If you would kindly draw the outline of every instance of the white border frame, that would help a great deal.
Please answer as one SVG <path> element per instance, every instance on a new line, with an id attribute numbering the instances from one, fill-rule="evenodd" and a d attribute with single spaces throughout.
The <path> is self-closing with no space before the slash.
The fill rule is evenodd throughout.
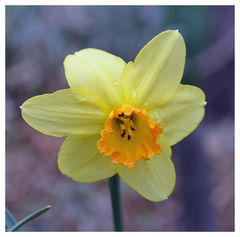
<path id="1" fill-rule="evenodd" d="M 187 0 L 180 1 L 180 0 L 136 0 L 129 1 L 125 0 L 120 2 L 115 0 L 106 0 L 102 1 L 94 0 L 62 0 L 57 3 L 53 0 L 33 0 L 29 1 L 15 0 L 0 0 L 0 27 L 1 31 L 0 40 L 0 52 L 4 52 L 0 54 L 0 70 L 1 74 L 0 87 L 2 91 L 1 96 L 1 105 L 2 115 L 0 118 L 0 124 L 2 133 L 1 146 L 2 155 L 0 161 L 1 173 L 1 193 L 5 195 L 5 7 L 9 5 L 76 5 L 138 5 L 194 5 L 192 6 L 201 5 L 235 5 L 235 231 L 233 232 L 157 232 L 148 232 L 148 234 L 159 236 L 171 236 L 176 235 L 179 237 L 186 237 L 194 235 L 199 237 L 203 234 L 219 237 L 223 237 L 240 236 L 240 218 L 239 220 L 240 204 L 239 202 L 240 198 L 239 194 L 240 188 L 240 163 L 239 159 L 240 149 L 240 142 L 239 138 L 240 126 L 240 105 L 239 101 L 240 97 L 240 75 L 239 71 L 240 61 L 240 39 L 239 35 L 240 21 L 240 1 L 236 0 L 224 0 L 219 1 L 209 0 L 202 1 L 198 0 L 193 1 Z M 17 234 L 23 236 L 39 236 L 46 233 L 60 236 L 79 235 L 79 232 L 5 232 L 5 197 L 0 203 L 0 236 L 11 236 Z M 124 232 L 120 233 L 112 232 L 81 232 L 81 235 L 86 235 L 86 236 L 94 234 L 108 236 L 115 234 L 125 234 L 130 236 L 132 232 Z M 141 236 L 145 236 L 147 232 L 138 232 L 137 234 Z"/>

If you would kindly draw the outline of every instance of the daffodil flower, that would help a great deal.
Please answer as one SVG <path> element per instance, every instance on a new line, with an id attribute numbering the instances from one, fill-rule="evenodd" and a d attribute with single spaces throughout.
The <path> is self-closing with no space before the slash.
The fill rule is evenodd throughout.
<path id="1" fill-rule="evenodd" d="M 67 56 L 64 61 L 65 74 L 70 88 L 57 91 L 52 94 L 45 94 L 31 98 L 21 105 L 23 119 L 35 129 L 45 134 L 58 137 L 66 137 L 58 154 L 58 166 L 62 173 L 79 182 L 92 182 L 108 178 L 117 174 L 130 186 L 145 198 L 154 201 L 160 201 L 166 199 L 171 193 L 174 187 L 176 178 L 174 166 L 171 157 L 171 146 L 183 139 L 197 127 L 204 115 L 205 96 L 201 89 L 188 85 L 180 84 L 184 69 L 186 52 L 184 40 L 177 30 L 168 30 L 159 34 L 142 48 L 133 62 L 128 63 L 116 56 L 98 49 L 88 48 Z"/>

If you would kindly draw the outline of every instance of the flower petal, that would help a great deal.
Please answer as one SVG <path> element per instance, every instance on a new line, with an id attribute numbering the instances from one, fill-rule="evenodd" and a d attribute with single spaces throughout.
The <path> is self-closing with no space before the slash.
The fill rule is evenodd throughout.
<path id="1" fill-rule="evenodd" d="M 135 105 L 137 107 L 144 104 L 146 107 L 150 107 L 162 104 L 170 99 L 178 87 L 182 77 L 184 68 L 186 51 L 184 41 L 180 33 L 174 30 L 168 30 L 159 34 L 143 47 L 133 62 L 128 63 L 122 75 L 123 86 L 128 103 Z"/>
<path id="2" fill-rule="evenodd" d="M 196 128 L 203 118 L 205 109 L 204 110 L 205 100 L 205 95 L 202 90 L 196 87 L 188 85 L 180 85 L 172 99 L 165 104 L 161 106 L 155 108 L 149 111 L 151 117 L 162 125 L 164 129 L 163 132 L 164 136 L 168 139 L 169 143 L 171 146 L 175 144 L 181 140 L 189 134 Z"/>
<path id="3" fill-rule="evenodd" d="M 47 94 L 36 96 L 25 101 L 21 107 L 23 117 L 26 122 L 35 129 L 45 134 L 59 137 L 64 136 L 86 136 L 95 134 L 99 134 L 107 117 L 108 113 L 103 103 L 96 95 L 82 88 L 75 88 L 69 89 L 60 90 L 52 94 Z"/>
<path id="4" fill-rule="evenodd" d="M 100 138 L 96 136 L 97 137 L 81 138 L 74 139 L 72 138 L 66 138 L 64 142 L 61 147 L 60 151 L 58 155 L 58 166 L 62 173 L 67 176 L 72 178 L 74 180 L 80 182 L 93 182 L 107 178 L 113 176 L 116 172 L 114 168 L 109 159 L 100 154 L 96 146 L 96 142 Z"/>
<path id="5" fill-rule="evenodd" d="M 160 201 L 165 199 L 169 196 L 173 189 L 175 185 L 175 181 L 176 177 L 175 173 L 175 169 L 171 159 L 171 149 L 166 139 L 162 135 L 160 139 L 160 143 L 162 150 L 159 156 L 155 156 L 146 161 L 142 160 L 138 161 L 136 166 L 133 168 L 127 168 L 122 165 L 117 165 L 117 170 L 122 179 L 142 196 L 152 201 Z"/>
<path id="6" fill-rule="evenodd" d="M 90 89 L 100 96 L 100 97 L 105 99 L 106 103 L 112 106 L 113 105 L 121 102 L 121 89 L 120 76 L 125 66 L 125 62 L 120 58 L 109 53 L 105 52 L 101 50 L 88 48 L 88 49 L 81 50 L 73 55 L 68 55 L 64 61 L 64 65 L 66 77 L 70 87 L 78 87 L 78 86 Z"/>

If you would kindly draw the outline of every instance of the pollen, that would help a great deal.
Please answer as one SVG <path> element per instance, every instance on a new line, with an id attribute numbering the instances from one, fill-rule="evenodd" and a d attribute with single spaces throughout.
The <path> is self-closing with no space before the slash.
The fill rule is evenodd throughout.
<path id="1" fill-rule="evenodd" d="M 163 128 L 155 121 L 149 118 L 146 110 L 142 110 L 134 107 L 130 105 L 125 105 L 120 107 L 115 107 L 111 112 L 107 119 L 101 132 L 101 138 L 97 141 L 97 146 L 100 152 L 111 159 L 112 164 L 121 164 L 131 168 L 135 167 L 137 160 L 146 160 L 150 159 L 153 155 L 161 153 L 161 148 L 158 142 L 158 137 L 163 133 Z"/>

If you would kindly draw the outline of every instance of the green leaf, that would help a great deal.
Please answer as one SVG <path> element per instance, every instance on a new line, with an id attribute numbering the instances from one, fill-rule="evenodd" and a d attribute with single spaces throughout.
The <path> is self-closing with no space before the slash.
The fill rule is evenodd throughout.
<path id="1" fill-rule="evenodd" d="M 8 231 L 12 232 L 16 231 L 21 227 L 27 223 L 31 221 L 39 216 L 43 214 L 51 208 L 51 206 L 49 205 L 36 211 L 24 218 L 18 222 L 13 226 L 6 231 Z"/>
<path id="2" fill-rule="evenodd" d="M 8 208 L 6 208 L 5 215 L 6 224 L 6 228 L 8 229 L 15 225 L 17 222 L 17 221 L 13 215 Z"/>

